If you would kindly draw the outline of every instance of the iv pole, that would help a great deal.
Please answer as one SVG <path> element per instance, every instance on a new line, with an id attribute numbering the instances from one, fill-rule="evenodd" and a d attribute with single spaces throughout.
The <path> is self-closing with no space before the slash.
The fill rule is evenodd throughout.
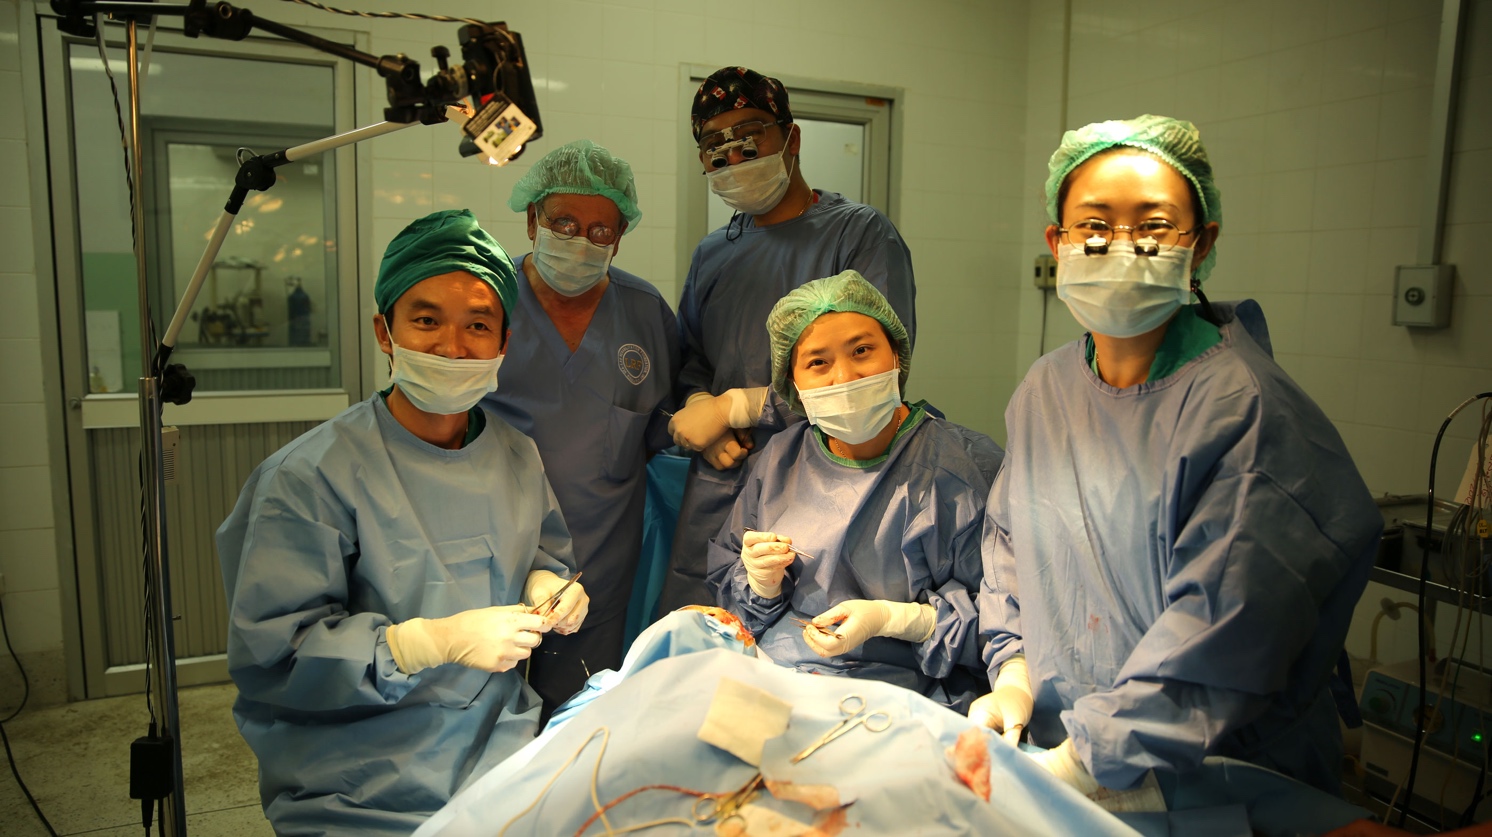
<path id="1" fill-rule="evenodd" d="M 465 68 L 446 68 L 447 49 L 438 46 L 432 52 L 441 70 L 427 85 L 421 85 L 418 65 L 402 56 L 375 57 L 262 18 L 220 1 L 209 11 L 201 0 L 185 6 L 141 2 L 85 2 L 60 10 L 75 32 L 79 13 L 110 14 L 125 18 L 128 58 L 129 148 L 125 151 L 132 163 L 134 250 L 137 273 L 142 369 L 139 385 L 141 448 L 142 530 L 148 607 L 147 691 L 161 715 L 151 723 L 152 750 L 166 761 L 149 768 L 169 770 L 170 776 L 151 776 L 157 782 L 142 800 L 147 822 L 151 805 L 160 804 L 160 834 L 185 837 L 186 827 L 175 660 L 175 643 L 165 518 L 162 429 L 163 403 L 187 404 L 195 382 L 183 366 L 168 362 L 184 322 L 249 190 L 265 191 L 276 183 L 275 167 L 418 124 L 437 124 L 451 119 L 463 125 L 474 112 L 448 103 L 482 92 L 467 85 L 478 77 Z M 240 39 L 255 27 L 376 69 L 388 84 L 390 107 L 385 109 L 387 121 L 241 162 L 232 193 L 162 341 L 155 343 L 146 266 L 143 159 L 140 150 L 140 92 L 138 38 L 139 16 L 182 14 L 188 18 L 188 34 Z M 132 748 L 131 793 L 135 795 L 136 767 Z M 522 56 L 522 46 L 515 33 L 508 37 Z M 506 33 L 505 24 L 494 25 Z"/>

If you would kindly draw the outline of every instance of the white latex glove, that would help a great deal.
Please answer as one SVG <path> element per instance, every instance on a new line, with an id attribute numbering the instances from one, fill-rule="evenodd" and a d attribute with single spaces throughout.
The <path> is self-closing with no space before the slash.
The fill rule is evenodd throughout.
<path id="1" fill-rule="evenodd" d="M 993 685 L 992 692 L 975 700 L 971 706 L 969 716 L 971 721 L 1001 732 L 1004 739 L 1013 745 L 1018 744 L 1022 731 L 1029 723 L 1033 709 L 1033 698 L 1024 654 L 1017 654 L 1002 665 Z"/>
<path id="2" fill-rule="evenodd" d="M 918 643 L 924 642 L 932 635 L 935 625 L 935 609 L 928 604 L 895 602 L 880 600 L 847 600 L 812 619 L 813 625 L 831 628 L 838 637 L 805 627 L 803 636 L 809 647 L 822 657 L 835 657 L 847 653 L 874 636 L 883 636 Z"/>
<path id="3" fill-rule="evenodd" d="M 1069 738 L 1055 748 L 1042 752 L 1030 754 L 1031 758 L 1057 778 L 1085 795 L 1090 795 L 1099 790 L 1100 786 L 1080 759 Z"/>
<path id="4" fill-rule="evenodd" d="M 670 421 L 668 429 L 676 444 L 688 450 L 702 451 L 722 438 L 730 428 L 746 429 L 756 427 L 764 407 L 767 391 L 766 387 L 731 389 L 717 396 L 702 391 L 692 395 Z"/>
<path id="5" fill-rule="evenodd" d="M 558 601 L 552 611 L 545 616 L 545 624 L 560 634 L 572 634 L 579 629 L 588 612 L 589 598 L 581 583 L 577 582 L 568 587 Z M 569 581 L 548 570 L 534 570 L 526 577 L 523 599 L 531 608 L 546 602 Z"/>
<path id="6" fill-rule="evenodd" d="M 441 664 L 456 663 L 470 668 L 493 672 L 506 672 L 528 656 L 548 629 L 543 618 L 532 613 L 523 604 L 470 610 L 442 618 L 414 618 L 387 628 L 386 637 L 395 661 L 401 671 L 410 675 Z"/>
<path id="7" fill-rule="evenodd" d="M 781 586 L 787 567 L 795 560 L 795 554 L 788 549 L 792 538 L 780 537 L 771 532 L 747 531 L 743 535 L 743 546 L 741 552 L 741 560 L 747 572 L 749 588 L 759 597 L 770 599 L 781 596 Z"/>
<path id="8" fill-rule="evenodd" d="M 719 470 L 727 470 L 735 468 L 745 461 L 753 445 L 750 431 L 732 429 L 704 449 L 702 456 L 707 463 Z"/>

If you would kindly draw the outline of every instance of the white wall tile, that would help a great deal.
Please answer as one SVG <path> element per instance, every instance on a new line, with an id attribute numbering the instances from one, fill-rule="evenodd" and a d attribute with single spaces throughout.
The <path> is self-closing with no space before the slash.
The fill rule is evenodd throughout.
<path id="1" fill-rule="evenodd" d="M 1427 88 L 1413 88 L 1384 94 L 1381 98 L 1377 150 L 1379 159 L 1391 159 L 1422 156 L 1426 151 L 1429 129 L 1431 91 Z M 1488 113 L 1492 113 L 1492 108 L 1487 108 Z"/>
<path id="2" fill-rule="evenodd" d="M 10 323 L 6 331 L 6 337 L 17 338 L 38 338 L 40 313 L 37 298 L 36 277 L 31 274 L 10 274 L 0 273 L 0 311 L 4 311 Z"/>
<path id="3" fill-rule="evenodd" d="M 1358 383 L 1357 360 L 1350 358 L 1338 358 L 1306 355 L 1302 358 L 1299 373 L 1291 375 L 1332 420 L 1337 422 L 1353 420 Z M 1307 319 L 1311 319 L 1310 304 L 1308 303 Z"/>
<path id="4" fill-rule="evenodd" d="M 1314 189 L 1313 228 L 1319 230 L 1344 229 L 1368 226 L 1371 215 L 1374 163 L 1317 168 Z"/>
<path id="5" fill-rule="evenodd" d="M 1388 0 L 1330 0 L 1327 11 L 1326 30 L 1327 37 L 1334 37 L 1376 28 L 1382 26 L 1386 20 Z"/>
<path id="6" fill-rule="evenodd" d="M 1354 359 L 1358 357 L 1365 300 L 1362 294 L 1308 294 L 1306 301 L 1306 321 L 1311 324 L 1310 331 L 1304 336 L 1303 347 L 1306 354 L 1322 357 Z M 1333 418 L 1346 418 L 1334 414 Z"/>
<path id="7" fill-rule="evenodd" d="M 18 70 L 20 65 L 19 56 L 18 25 L 17 8 L 15 4 L 7 2 L 0 5 L 0 70 L 13 71 Z"/>
<path id="8" fill-rule="evenodd" d="M 1253 284 L 1252 290 L 1262 293 L 1298 293 L 1306 291 L 1312 241 L 1310 232 L 1303 231 L 1267 233 L 1260 236 L 1262 251 L 1260 257 L 1262 268 Z"/>
<path id="9" fill-rule="evenodd" d="M 1289 233 L 1305 236 L 1313 221 L 1314 193 L 1314 179 L 1299 172 L 1281 172 L 1261 176 L 1261 210 L 1260 227 L 1262 232 Z"/>
<path id="10" fill-rule="evenodd" d="M 49 528 L 54 526 L 51 499 L 51 475 L 48 466 L 26 466 L 10 468 L 0 468 L 0 532 L 21 529 Z"/>
<path id="11" fill-rule="evenodd" d="M 1421 364 L 1373 361 L 1360 363 L 1356 405 L 1353 420 L 1359 423 L 1411 431 L 1423 429 L 1418 423 L 1423 368 Z"/>
<path id="12" fill-rule="evenodd" d="M 1314 232 L 1311 236 L 1311 250 L 1308 289 L 1314 293 L 1365 293 L 1369 291 L 1366 280 L 1368 274 L 1371 232 L 1365 229 Z"/>
<path id="13" fill-rule="evenodd" d="M 1263 310 L 1269 330 L 1273 351 L 1276 357 L 1287 354 L 1298 355 L 1303 349 L 1303 336 L 1306 327 L 1305 314 L 1306 293 L 1260 293 L 1253 296 Z"/>
<path id="14" fill-rule="evenodd" d="M 1425 161 L 1419 157 L 1380 161 L 1375 167 L 1372 225 L 1376 227 L 1407 227 L 1418 223 L 1422 213 L 1425 166 Z"/>
<path id="15" fill-rule="evenodd" d="M 1269 108 L 1273 110 L 1301 107 L 1317 104 L 1320 99 L 1322 80 L 1322 60 L 1319 45 L 1314 42 L 1274 53 L 1269 56 L 1268 99 Z"/>
<path id="16" fill-rule="evenodd" d="M 2 536 L 7 547 L 0 553 L 0 571 L 5 577 L 5 587 L 8 592 L 23 592 L 49 590 L 57 590 L 59 583 L 58 579 L 55 530 L 51 528 L 7 530 Z"/>
<path id="17" fill-rule="evenodd" d="M 1433 83 L 1439 36 L 1439 8 L 1434 4 L 1421 4 L 1421 15 L 1395 23 L 1385 29 L 1383 88 L 1385 92 L 1426 86 Z"/>
<path id="18" fill-rule="evenodd" d="M 47 425 L 43 403 L 0 404 L 0 468 L 8 468 L 28 466 L 46 466 L 49 462 L 47 446 Z"/>
<path id="19" fill-rule="evenodd" d="M 1487 184 L 1492 184 L 1492 148 L 1455 153 L 1451 162 L 1451 179 L 1447 202 L 1447 218 L 1457 223 L 1481 223 L 1492 222 L 1492 202 L 1487 201 Z"/>
<path id="20" fill-rule="evenodd" d="M 1320 94 L 1323 102 L 1336 101 L 1378 94 L 1382 88 L 1385 29 L 1376 28 L 1368 31 L 1332 38 L 1321 45 L 1322 57 L 1322 77 Z"/>
<path id="21" fill-rule="evenodd" d="M 432 174 L 433 211 L 451 209 L 470 209 L 481 223 L 494 219 L 493 204 L 493 187 L 495 178 L 490 176 L 479 166 L 473 166 L 470 161 L 455 162 L 434 162 Z M 502 215 L 507 215 L 509 210 L 503 207 Z"/>
<path id="22" fill-rule="evenodd" d="M 34 268 L 34 253 L 33 232 L 29 207 L 0 206 L 0 272 L 11 273 L 30 273 Z"/>
<path id="23" fill-rule="evenodd" d="M 1220 61 L 1225 62 L 1262 55 L 1270 50 L 1273 24 L 1272 16 L 1258 5 L 1249 3 L 1229 3 L 1224 8 L 1218 54 Z"/>
<path id="24" fill-rule="evenodd" d="M 0 357 L 6 359 L 0 365 L 0 403 L 40 403 L 43 399 L 41 351 L 40 340 L 35 338 L 16 338 L 0 337 Z"/>
<path id="25" fill-rule="evenodd" d="M 1266 115 L 1264 133 L 1264 163 L 1266 171 L 1294 171 L 1313 168 L 1316 162 L 1320 117 L 1320 110 L 1315 107 L 1274 111 Z"/>
<path id="26" fill-rule="evenodd" d="M 1377 149 L 1380 101 L 1378 95 L 1324 104 L 1321 109 L 1317 159 L 1317 166 L 1329 166 L 1378 160 Z"/>
<path id="27" fill-rule="evenodd" d="M 1221 116 L 1225 118 L 1234 118 L 1260 114 L 1268 110 L 1270 88 L 1269 77 L 1271 62 L 1269 55 L 1257 55 L 1220 65 L 1218 97 Z"/>
<path id="28" fill-rule="evenodd" d="M 58 650 L 62 647 L 60 595 L 56 589 L 23 592 L 7 592 L 4 597 L 7 624 L 12 645 L 17 653 Z"/>
<path id="29" fill-rule="evenodd" d="M 604 55 L 607 45 L 605 8 L 601 4 L 574 0 L 554 0 L 546 5 L 549 13 L 548 23 L 551 33 L 547 49 L 551 56 L 598 57 Z"/>
<path id="30" fill-rule="evenodd" d="M 375 218 L 394 218 L 409 221 L 434 211 L 434 184 L 433 165 L 432 161 L 396 160 L 376 160 L 374 167 L 374 184 L 371 199 L 371 210 Z M 475 173 L 480 165 L 469 161 L 465 164 Z"/>

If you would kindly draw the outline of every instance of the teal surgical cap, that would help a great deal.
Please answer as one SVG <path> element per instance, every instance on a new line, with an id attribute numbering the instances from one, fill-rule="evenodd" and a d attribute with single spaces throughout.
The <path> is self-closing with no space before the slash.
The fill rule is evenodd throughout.
<path id="1" fill-rule="evenodd" d="M 790 366 L 793 348 L 806 328 L 819 317 L 831 312 L 852 312 L 871 317 L 882 325 L 896 345 L 900 369 L 899 384 L 904 394 L 911 363 L 911 344 L 903 323 L 881 292 L 854 270 L 848 270 L 835 276 L 811 281 L 786 294 L 774 306 L 767 319 L 772 363 L 772 385 L 777 394 L 796 412 L 803 413 L 792 379 Z"/>
<path id="2" fill-rule="evenodd" d="M 1052 223 L 1060 224 L 1059 196 L 1063 184 L 1072 171 L 1096 154 L 1118 146 L 1138 148 L 1158 157 L 1172 166 L 1192 184 L 1202 204 L 1202 223 L 1222 222 L 1220 195 L 1213 177 L 1213 172 L 1197 128 L 1191 122 L 1147 114 L 1131 120 L 1118 120 L 1095 123 L 1065 133 L 1058 148 L 1051 157 L 1045 191 L 1048 215 Z M 1209 275 L 1216 261 L 1217 249 L 1215 244 L 1202 263 L 1194 267 L 1194 276 L 1199 283 Z"/>
<path id="3" fill-rule="evenodd" d="M 610 199 L 617 207 L 627 224 L 627 230 L 634 228 L 642 217 L 637 201 L 637 194 L 631 167 L 625 160 L 615 157 L 606 149 L 588 140 L 581 139 L 559 147 L 543 156 L 515 185 L 507 206 L 515 212 L 524 212 L 529 205 L 538 203 L 551 194 L 599 195 Z"/>
<path id="4" fill-rule="evenodd" d="M 374 288 L 375 303 L 379 313 L 387 315 L 397 300 L 414 285 L 430 277 L 460 271 L 470 273 L 490 285 L 499 296 L 505 312 L 510 315 L 516 302 L 517 288 L 515 271 L 510 258 L 494 238 L 480 227 L 470 209 L 438 211 L 412 222 L 391 241 L 385 252 Z"/>

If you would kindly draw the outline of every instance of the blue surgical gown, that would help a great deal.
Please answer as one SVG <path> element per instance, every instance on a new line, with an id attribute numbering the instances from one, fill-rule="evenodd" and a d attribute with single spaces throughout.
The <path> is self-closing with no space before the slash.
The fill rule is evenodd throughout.
<path id="1" fill-rule="evenodd" d="M 239 690 L 233 713 L 243 736 L 258 757 L 262 805 L 278 834 L 408 834 L 451 797 L 468 777 L 519 749 L 537 730 L 538 702 L 518 670 L 492 674 L 447 663 L 410 676 L 399 672 L 387 644 L 386 627 L 416 617 L 439 618 L 474 608 L 518 604 L 527 573 L 538 568 L 573 575 L 570 538 L 533 441 L 490 413 L 479 436 L 460 450 L 445 450 L 418 439 L 395 420 L 377 394 L 304 434 L 261 464 L 250 476 L 231 515 L 216 532 L 229 609 L 228 669 Z"/>
<path id="2" fill-rule="evenodd" d="M 758 227 L 750 216 L 743 215 L 708 235 L 695 250 L 678 309 L 683 365 L 679 380 L 681 402 L 694 392 L 720 393 L 733 388 L 771 385 L 770 347 L 765 325 L 769 311 L 782 296 L 805 283 L 854 268 L 884 294 L 916 342 L 915 288 L 909 249 L 890 220 L 874 208 L 848 200 L 836 193 L 819 191 L 819 199 L 801 217 L 766 227 Z M 714 601 L 705 588 L 705 546 L 727 517 L 750 463 L 722 472 L 695 456 L 691 467 L 673 546 L 671 568 L 662 597 L 662 610 Z M 755 451 L 761 451 L 771 435 L 800 419 L 770 390 L 763 415 L 754 432 Z"/>
<path id="3" fill-rule="evenodd" d="M 1084 360 L 1085 336 L 1036 361 L 1007 407 L 1008 455 L 989 502 L 984 545 L 985 578 L 978 606 L 989 674 L 1017 652 L 1025 651 L 1035 698 L 1031 738 L 1047 748 L 1069 737 L 1099 783 L 1112 788 L 1130 787 L 1150 769 L 1187 773 L 1215 754 L 1257 763 L 1327 791 L 1338 791 L 1341 739 L 1328 684 L 1381 533 L 1382 519 L 1334 426 L 1310 398 L 1274 363 L 1257 303 L 1216 304 L 1222 340 L 1167 377 L 1119 390 L 1102 382 Z"/>
<path id="4" fill-rule="evenodd" d="M 726 524 L 709 546 L 709 584 L 717 592 L 720 606 L 736 614 L 756 637 L 762 651 L 775 662 L 804 671 L 874 679 L 896 684 L 945 703 L 955 703 L 962 689 L 942 687 L 957 665 L 980 672 L 975 601 L 982 573 L 980 548 L 985 502 L 1004 452 L 988 437 L 926 413 L 919 404 L 881 462 L 863 468 L 845 464 L 829 452 L 819 431 L 803 421 L 773 436 L 759 456 Z M 924 603 L 934 606 L 936 627 L 923 644 L 876 636 L 841 657 L 822 658 L 803 641 L 803 630 L 790 617 L 811 619 L 850 598 Z M 745 527 L 791 537 L 795 547 L 813 558 L 798 557 L 788 568 L 781 595 L 767 600 L 751 591 L 740 555 Z"/>
<path id="5" fill-rule="evenodd" d="M 575 637 L 557 637 L 549 644 L 560 653 L 537 658 L 529 680 L 551 704 L 561 702 L 584 684 L 587 669 L 592 672 L 620 665 L 627 606 L 640 555 L 646 487 L 645 470 L 649 453 L 673 444 L 666 428 L 679 361 L 675 317 L 653 285 L 615 267 L 579 346 L 572 353 L 528 283 L 521 265 L 519 260 L 518 300 L 498 389 L 483 402 L 514 427 L 534 439 L 573 539 L 575 559 L 592 598 L 585 625 Z"/>

